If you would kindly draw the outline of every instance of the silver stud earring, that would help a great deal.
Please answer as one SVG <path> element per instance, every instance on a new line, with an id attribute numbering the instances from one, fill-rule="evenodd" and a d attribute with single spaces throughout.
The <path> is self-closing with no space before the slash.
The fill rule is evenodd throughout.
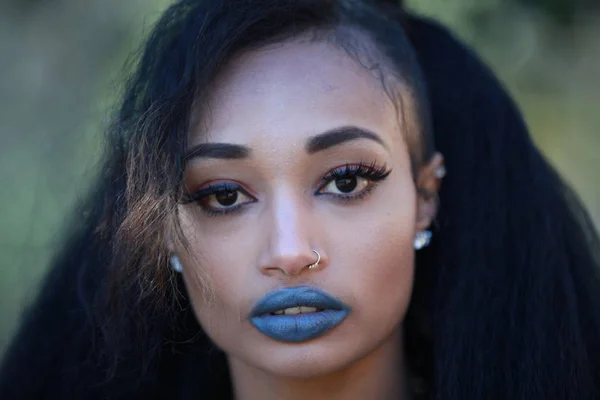
<path id="1" fill-rule="evenodd" d="M 447 172 L 445 167 L 444 166 L 440 166 L 435 170 L 435 174 L 434 172 L 436 178 L 441 179 L 445 177 Z"/>
<path id="2" fill-rule="evenodd" d="M 417 233 L 414 241 L 414 247 L 416 250 L 420 250 L 429 245 L 430 241 L 431 241 L 432 233 L 431 231 L 425 230 L 426 231 L 421 231 Z"/>
<path id="3" fill-rule="evenodd" d="M 179 260 L 178 256 L 174 255 L 171 255 L 169 258 L 170 264 L 172 269 L 177 272 L 180 273 L 183 271 L 183 267 L 180 260 Z"/>

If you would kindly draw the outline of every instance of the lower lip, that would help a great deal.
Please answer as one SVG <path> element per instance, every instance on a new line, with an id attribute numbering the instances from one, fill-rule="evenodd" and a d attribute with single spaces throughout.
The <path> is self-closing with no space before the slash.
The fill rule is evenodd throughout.
<path id="1" fill-rule="evenodd" d="M 271 314 L 256 316 L 251 319 L 252 324 L 261 332 L 267 336 L 273 339 L 284 342 L 295 343 L 303 342 L 323 336 L 330 330 L 341 323 L 348 316 L 348 310 L 324 310 L 319 312 L 289 315 L 275 315 Z"/>

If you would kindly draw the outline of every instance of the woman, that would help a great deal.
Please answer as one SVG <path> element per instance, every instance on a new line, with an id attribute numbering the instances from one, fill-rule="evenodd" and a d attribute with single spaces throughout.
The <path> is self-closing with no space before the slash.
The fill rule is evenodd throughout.
<path id="1" fill-rule="evenodd" d="M 592 399 L 600 396 L 600 284 L 598 274 L 598 239 L 583 208 L 532 144 L 518 111 L 489 71 L 442 27 L 409 15 L 391 2 L 299 0 L 182 0 L 170 7 L 150 36 L 137 70 L 131 79 L 110 135 L 105 167 L 96 187 L 73 222 L 73 230 L 4 360 L 0 382 L 2 399 L 113 399 L 128 398 L 285 399 L 308 398 L 339 399 Z"/>

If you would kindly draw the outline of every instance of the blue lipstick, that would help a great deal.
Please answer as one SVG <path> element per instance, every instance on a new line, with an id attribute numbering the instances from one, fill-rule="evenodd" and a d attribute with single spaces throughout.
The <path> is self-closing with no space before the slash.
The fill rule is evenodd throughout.
<path id="1" fill-rule="evenodd" d="M 303 286 L 304 287 L 287 288 L 274 291 L 264 296 L 255 306 L 250 314 L 250 321 L 260 332 L 273 339 L 284 342 L 296 343 L 310 340 L 321 336 L 341 323 L 350 313 L 350 308 L 337 298 L 319 289 L 313 287 Z M 316 311 L 312 312 L 310 308 L 316 308 Z M 299 314 L 297 307 L 301 307 Z"/>

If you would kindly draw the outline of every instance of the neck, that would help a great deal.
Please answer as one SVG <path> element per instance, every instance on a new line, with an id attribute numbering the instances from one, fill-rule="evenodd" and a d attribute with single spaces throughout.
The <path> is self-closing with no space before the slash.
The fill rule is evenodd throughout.
<path id="1" fill-rule="evenodd" d="M 230 357 L 229 363 L 235 396 L 235 400 L 289 400 L 313 398 L 324 398 L 334 400 L 370 399 L 375 400 L 401 399 L 408 400 L 407 375 L 404 363 L 401 335 L 396 332 L 374 351 L 365 357 L 341 370 L 326 375 L 309 378 L 294 378 L 278 376 L 253 367 L 236 358 Z"/>

